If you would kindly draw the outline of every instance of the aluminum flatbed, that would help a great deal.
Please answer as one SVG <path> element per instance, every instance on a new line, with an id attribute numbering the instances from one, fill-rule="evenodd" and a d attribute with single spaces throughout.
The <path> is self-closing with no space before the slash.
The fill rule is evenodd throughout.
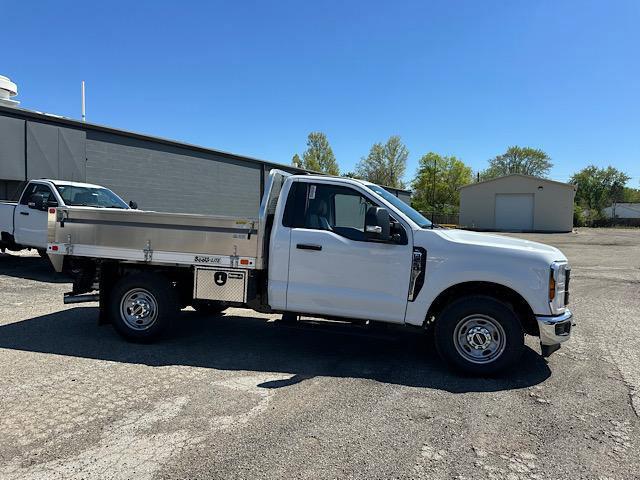
<path id="1" fill-rule="evenodd" d="M 249 218 L 168 213 L 133 210 L 115 211 L 111 210 L 66 207 L 49 210 L 49 252 L 80 257 L 86 257 L 158 264 L 191 265 L 209 265 L 229 267 L 255 268 L 258 254 L 257 219 Z M 62 260 L 63 256 L 52 256 L 53 261 Z"/>

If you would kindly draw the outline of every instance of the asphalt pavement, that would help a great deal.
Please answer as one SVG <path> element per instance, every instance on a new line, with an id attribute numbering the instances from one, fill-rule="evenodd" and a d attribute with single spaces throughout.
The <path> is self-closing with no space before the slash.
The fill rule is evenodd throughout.
<path id="1" fill-rule="evenodd" d="M 62 293 L 71 289 L 36 255 L 0 255 L 0 479 L 317 478 L 540 479 L 640 479 L 640 230 L 584 229 L 570 234 L 512 234 L 560 247 L 572 263 L 572 309 L 578 321 L 571 340 L 546 361 L 540 356 L 537 340 L 529 337 L 521 365 L 507 374 L 494 379 L 468 378 L 451 373 L 434 352 L 428 336 L 409 331 L 309 320 L 290 326 L 274 321 L 277 317 L 239 309 L 229 309 L 224 316 L 207 318 L 189 310 L 181 313 L 175 335 L 159 344 L 137 345 L 122 341 L 109 326 L 98 326 L 96 304 L 63 306 Z"/>

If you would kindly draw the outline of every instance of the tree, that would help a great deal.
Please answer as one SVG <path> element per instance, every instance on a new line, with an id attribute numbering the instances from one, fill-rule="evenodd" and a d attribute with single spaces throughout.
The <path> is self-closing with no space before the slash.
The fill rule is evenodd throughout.
<path id="1" fill-rule="evenodd" d="M 640 203 L 640 190 L 638 189 L 628 187 L 624 187 L 622 195 L 622 202 L 635 203 Z"/>
<path id="2" fill-rule="evenodd" d="M 350 171 L 342 175 L 344 176 L 344 177 L 356 179 L 361 179 L 361 177 L 354 171 Z"/>
<path id="3" fill-rule="evenodd" d="M 301 165 L 306 169 L 331 175 L 339 175 L 339 168 L 331 147 L 325 134 L 321 132 L 312 132 L 308 135 L 307 144 L 307 149 L 303 154 Z"/>
<path id="4" fill-rule="evenodd" d="M 375 143 L 371 148 L 369 154 L 361 159 L 356 166 L 356 177 L 381 185 L 397 188 L 405 188 L 402 179 L 406 170 L 406 164 L 409 153 L 408 149 L 402 142 L 400 136 L 391 136 L 385 144 L 379 143 Z"/>
<path id="5" fill-rule="evenodd" d="M 413 207 L 424 212 L 436 211 L 442 213 L 454 213 L 458 211 L 460 198 L 459 188 L 472 182 L 472 169 L 459 159 L 454 156 L 442 156 L 433 152 L 429 152 L 420 159 L 416 175 L 412 183 L 413 193 Z"/>
<path id="6" fill-rule="evenodd" d="M 573 175 L 569 182 L 577 187 L 575 202 L 581 207 L 589 210 L 589 220 L 597 219 L 602 216 L 602 209 L 614 202 L 619 202 L 624 199 L 625 189 L 625 184 L 629 181 L 630 177 L 625 173 L 610 166 L 606 168 L 598 168 L 592 164 Z"/>
<path id="7" fill-rule="evenodd" d="M 300 168 L 304 168 L 302 160 L 298 154 L 296 152 L 292 158 L 292 162 L 291 162 L 294 167 Z"/>
<path id="8" fill-rule="evenodd" d="M 489 167 L 480 174 L 483 179 L 488 179 L 516 173 L 539 177 L 546 177 L 549 171 L 553 166 L 548 155 L 542 150 L 529 147 L 510 146 L 504 154 L 495 157 L 489 161 Z"/>

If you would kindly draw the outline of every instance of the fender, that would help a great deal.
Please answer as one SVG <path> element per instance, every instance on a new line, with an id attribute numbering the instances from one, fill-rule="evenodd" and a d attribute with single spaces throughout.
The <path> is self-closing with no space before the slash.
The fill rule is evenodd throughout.
<path id="1" fill-rule="evenodd" d="M 408 302 L 405 323 L 418 326 L 423 324 L 426 316 L 433 304 L 443 292 L 457 285 L 478 282 L 498 285 L 514 292 L 524 300 L 534 314 L 547 316 L 551 313 L 548 301 L 548 287 L 549 271 L 552 258 L 541 260 L 540 256 L 521 251 L 499 250 L 485 246 L 462 245 L 434 235 L 430 238 L 431 248 L 427 248 L 427 261 L 425 281 L 423 288 L 413 302 Z"/>

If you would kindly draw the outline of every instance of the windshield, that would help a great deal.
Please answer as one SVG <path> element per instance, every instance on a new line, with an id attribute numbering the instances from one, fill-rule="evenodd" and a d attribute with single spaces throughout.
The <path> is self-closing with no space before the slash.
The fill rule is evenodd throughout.
<path id="1" fill-rule="evenodd" d="M 378 194 L 408 217 L 421 228 L 427 228 L 431 226 L 431 222 L 410 206 L 380 186 L 372 184 L 365 184 L 366 187 Z"/>
<path id="2" fill-rule="evenodd" d="M 58 191 L 67 206 L 88 206 L 102 208 L 110 208 L 129 209 L 128 205 L 114 193 L 108 189 L 97 187 L 86 187 L 66 185 L 55 185 Z"/>

